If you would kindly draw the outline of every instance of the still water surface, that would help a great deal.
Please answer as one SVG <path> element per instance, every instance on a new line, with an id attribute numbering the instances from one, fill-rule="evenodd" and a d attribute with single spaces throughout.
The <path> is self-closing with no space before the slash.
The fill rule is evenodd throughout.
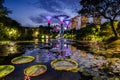
<path id="1" fill-rule="evenodd" d="M 73 47 L 70 41 L 63 41 L 59 40 L 61 41 L 52 41 L 49 43 L 40 43 L 36 44 L 32 43 L 14 43 L 14 42 L 9 45 L 0 45 L 1 55 L 4 56 L 10 56 L 17 53 L 20 55 L 14 55 L 17 56 L 21 55 L 26 56 L 34 56 L 35 58 L 36 59 L 32 62 L 27 64 L 15 65 L 15 71 L 9 75 L 4 78 L 4 80 L 24 80 L 25 75 L 24 74 L 24 69 L 29 66 L 36 64 L 42 64 L 46 65 L 48 69 L 46 73 L 37 77 L 32 77 L 31 80 L 93 80 L 93 75 L 97 75 L 95 76 L 95 80 L 99 80 L 97 79 L 103 80 L 103 78 L 101 79 L 99 73 L 102 72 L 102 77 L 107 77 L 108 76 L 105 71 L 101 71 L 97 68 L 92 68 L 90 67 L 94 64 L 100 64 L 97 66 L 102 66 L 100 65 L 107 62 L 103 56 L 97 56 L 97 61 L 96 58 L 95 60 L 96 56 L 89 53 L 85 51 L 78 49 L 74 46 Z M 85 72 L 84 70 L 85 73 L 78 72 L 74 73 L 76 72 L 57 71 L 51 68 L 50 62 L 55 59 L 59 59 L 57 58 L 70 58 L 77 61 L 79 65 L 79 67 L 85 67 L 87 68 Z M 2 60 L 1 64 L 11 64 L 10 61 L 14 56 L 13 55 L 10 59 L 6 60 L 6 58 Z M 89 72 L 90 72 L 91 71 L 92 76 L 85 74 Z M 63 51 L 64 53 L 63 55 L 59 54 L 60 51 Z M 106 79 L 104 78 L 104 80 L 108 80 Z M 51 47 L 48 47 L 49 46 Z M 88 76 L 85 76 L 86 75 Z"/>

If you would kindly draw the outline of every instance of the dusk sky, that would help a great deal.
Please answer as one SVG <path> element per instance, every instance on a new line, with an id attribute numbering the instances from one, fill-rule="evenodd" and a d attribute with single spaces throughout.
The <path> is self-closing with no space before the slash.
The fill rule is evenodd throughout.
<path id="1" fill-rule="evenodd" d="M 55 15 L 62 15 L 64 14 L 70 16 L 70 18 L 74 17 L 74 16 L 78 15 L 77 10 L 81 9 L 80 8 L 79 1 L 81 0 L 5 0 L 5 4 L 4 2 L 5 7 L 6 7 L 13 12 L 11 13 L 13 14 L 9 14 L 8 16 L 22 24 L 24 26 L 39 26 L 39 25 L 44 23 L 44 24 L 48 22 L 43 18 L 40 16 L 50 15 L 54 16 Z M 55 20 L 53 20 L 52 22 L 53 24 Z"/>

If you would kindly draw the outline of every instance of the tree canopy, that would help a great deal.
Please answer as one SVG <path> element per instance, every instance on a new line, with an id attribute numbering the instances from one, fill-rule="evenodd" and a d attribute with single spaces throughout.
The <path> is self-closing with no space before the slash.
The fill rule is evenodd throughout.
<path id="1" fill-rule="evenodd" d="M 82 8 L 79 12 L 79 13 L 91 16 L 95 16 L 100 15 L 107 19 L 110 19 L 115 20 L 118 15 L 119 17 L 120 13 L 120 0 L 81 0 L 80 3 L 82 6 Z"/>
<path id="2" fill-rule="evenodd" d="M 80 9 L 78 13 L 82 14 L 80 15 L 93 16 L 100 16 L 104 17 L 104 18 L 109 20 L 110 21 L 112 30 L 116 38 L 118 38 L 118 35 L 114 26 L 114 19 L 115 21 L 117 17 L 120 16 L 120 0 L 81 0 L 80 3 L 80 5 L 82 5 L 81 11 Z"/>
<path id="3" fill-rule="evenodd" d="M 5 0 L 0 0 L 0 16 L 4 16 L 9 14 L 7 13 L 11 13 L 10 9 L 9 11 L 8 8 L 3 5 L 3 4 Z"/>

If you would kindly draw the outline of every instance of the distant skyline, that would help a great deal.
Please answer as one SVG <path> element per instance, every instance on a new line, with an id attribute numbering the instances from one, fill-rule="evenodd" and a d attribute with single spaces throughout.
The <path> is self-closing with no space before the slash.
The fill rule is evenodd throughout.
<path id="1" fill-rule="evenodd" d="M 47 24 L 47 21 L 40 16 L 52 15 L 51 16 L 57 15 L 61 15 L 64 14 L 69 16 L 71 18 L 78 15 L 77 11 L 81 8 L 80 7 L 79 1 L 81 0 L 5 0 L 4 6 L 8 8 L 8 9 L 12 11 L 12 14 L 9 14 L 8 16 L 17 21 L 23 26 L 28 26 L 35 27 L 33 26 L 37 27 L 42 24 Z M 56 22 L 55 18 L 54 20 L 53 18 L 52 23 Z"/>

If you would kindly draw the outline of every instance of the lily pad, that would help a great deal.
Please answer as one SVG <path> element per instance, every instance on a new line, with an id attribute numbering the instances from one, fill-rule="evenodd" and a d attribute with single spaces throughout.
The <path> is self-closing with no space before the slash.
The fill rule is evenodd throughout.
<path id="1" fill-rule="evenodd" d="M 15 67 L 12 65 L 0 65 L 0 79 L 6 76 L 14 71 Z"/>
<path id="2" fill-rule="evenodd" d="M 14 64 L 23 64 L 31 62 L 35 59 L 33 56 L 22 56 L 14 58 L 10 61 Z"/>
<path id="3" fill-rule="evenodd" d="M 51 62 L 52 69 L 53 68 L 56 70 L 62 70 L 69 71 L 73 71 L 78 69 L 78 63 L 75 61 L 71 59 L 57 59 Z"/>
<path id="4" fill-rule="evenodd" d="M 44 65 L 35 65 L 28 67 L 24 69 L 24 74 L 31 77 L 37 76 L 41 75 L 47 71 L 47 67 Z"/>

